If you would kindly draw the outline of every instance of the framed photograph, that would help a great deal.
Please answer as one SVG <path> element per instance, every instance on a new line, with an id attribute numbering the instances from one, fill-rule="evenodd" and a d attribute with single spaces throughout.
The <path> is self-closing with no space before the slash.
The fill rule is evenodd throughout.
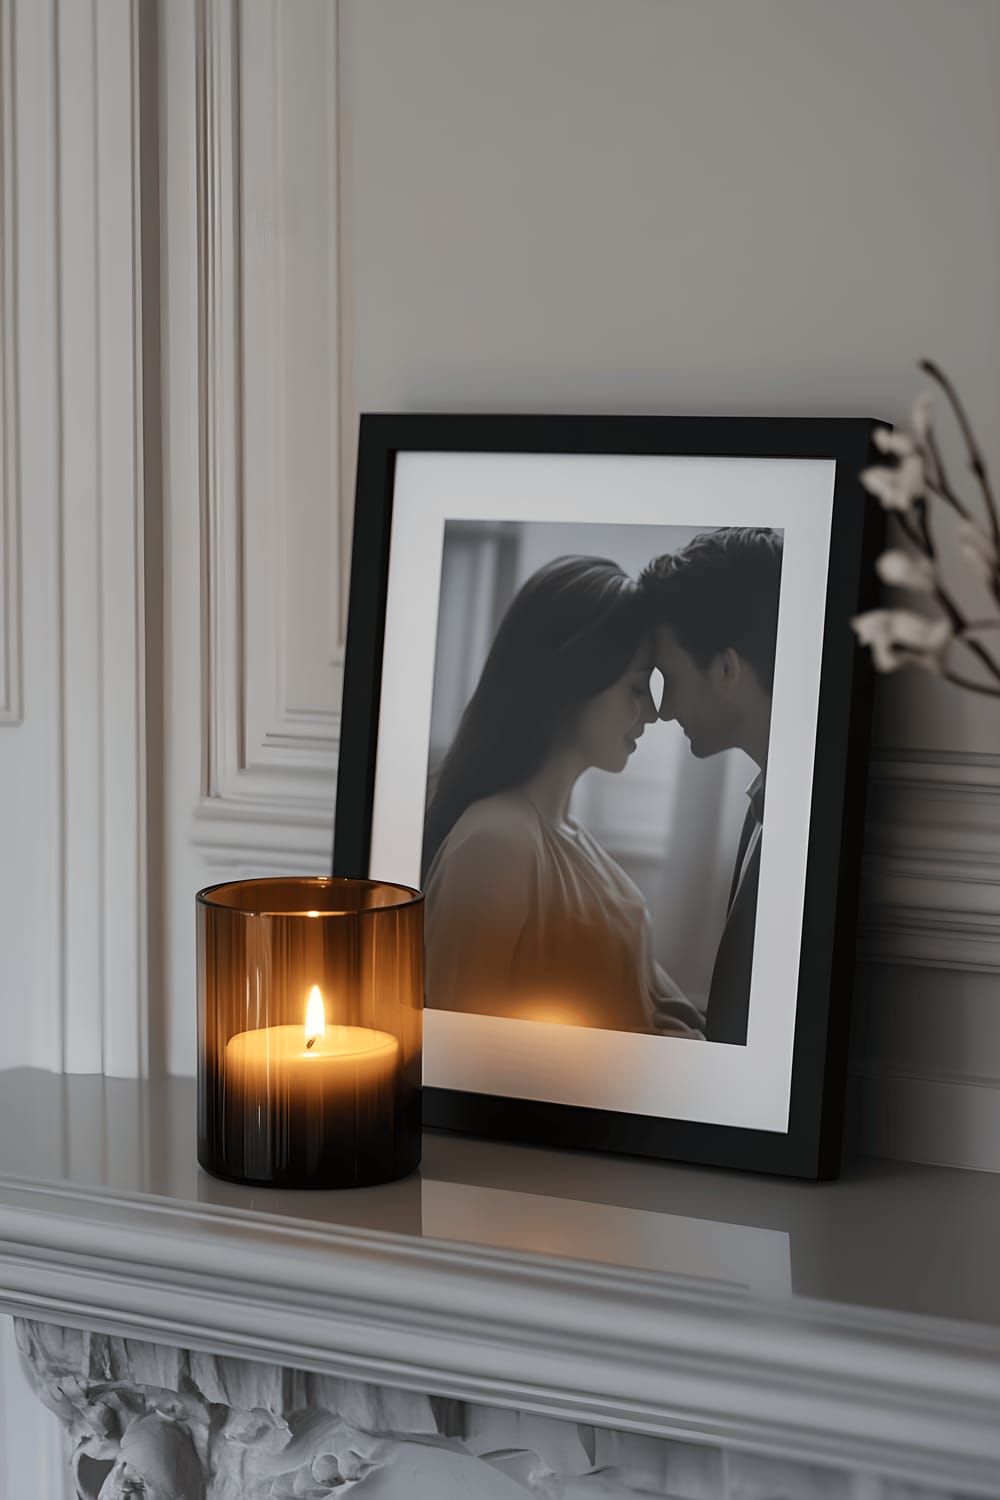
<path id="1" fill-rule="evenodd" d="M 425 1124 L 541 1144 L 613 1151 L 814 1177 L 838 1172 L 870 719 L 870 669 L 849 622 L 868 603 L 880 519 L 856 478 L 872 457 L 869 419 L 366 415 L 361 421 L 333 872 L 415 884 L 426 892 Z"/>

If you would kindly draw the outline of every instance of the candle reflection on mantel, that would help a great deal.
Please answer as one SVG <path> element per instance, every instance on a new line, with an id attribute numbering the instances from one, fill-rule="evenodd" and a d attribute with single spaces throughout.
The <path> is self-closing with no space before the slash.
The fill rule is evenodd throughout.
<path id="1" fill-rule="evenodd" d="M 355 1189 L 299 1189 L 250 1186 L 232 1183 L 199 1170 L 194 1188 L 198 1202 L 206 1205 L 312 1221 L 325 1225 L 350 1227 L 420 1238 L 427 1232 L 423 1223 L 421 1178 L 418 1171 L 404 1178 L 378 1185 Z"/>
<path id="2" fill-rule="evenodd" d="M 329 1193 L 244 1187 L 198 1173 L 197 1196 L 200 1203 L 427 1238 L 593 1262 L 722 1282 L 768 1295 L 788 1295 L 792 1292 L 790 1236 L 787 1231 L 701 1219 L 691 1216 L 435 1179 L 418 1174 L 379 1187 Z"/>

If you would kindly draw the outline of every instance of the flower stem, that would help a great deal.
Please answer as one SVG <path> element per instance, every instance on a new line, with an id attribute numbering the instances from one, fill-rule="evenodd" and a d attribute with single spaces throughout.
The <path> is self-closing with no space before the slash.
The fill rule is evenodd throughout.
<path id="1" fill-rule="evenodd" d="M 961 429 L 968 451 L 971 469 L 979 484 L 987 505 L 995 548 L 1000 552 L 1000 509 L 990 483 L 986 465 L 966 412 L 951 381 L 932 360 L 921 360 L 919 367 L 937 383 L 945 393 Z"/>
<path id="2" fill-rule="evenodd" d="M 1000 699 L 1000 687 L 995 687 L 978 683 L 950 670 L 941 672 L 942 679 L 965 690 Z"/>
<path id="3" fill-rule="evenodd" d="M 929 436 L 927 443 L 927 453 L 934 460 L 936 477 L 932 480 L 925 475 L 925 487 L 936 498 L 949 505 L 970 525 L 976 524 L 972 515 L 961 499 L 951 488 L 947 481 L 943 466 L 938 456 L 936 440 Z"/>

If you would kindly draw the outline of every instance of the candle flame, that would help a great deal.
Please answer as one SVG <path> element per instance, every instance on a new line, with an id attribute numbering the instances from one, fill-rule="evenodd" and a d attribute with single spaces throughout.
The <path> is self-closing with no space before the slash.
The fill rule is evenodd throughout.
<path id="1" fill-rule="evenodd" d="M 325 1033 L 325 1014 L 322 996 L 318 986 L 314 985 L 310 993 L 306 1011 L 305 1032 L 308 1047 L 318 1038 L 322 1038 Z"/>

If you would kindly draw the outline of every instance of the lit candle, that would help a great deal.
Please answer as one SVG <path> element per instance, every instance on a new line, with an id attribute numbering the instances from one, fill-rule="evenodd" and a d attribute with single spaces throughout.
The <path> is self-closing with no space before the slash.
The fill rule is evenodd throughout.
<path id="1" fill-rule="evenodd" d="M 269 1188 L 355 1188 L 400 1179 L 418 1167 L 421 1148 L 421 1051 L 424 980 L 423 897 L 419 891 L 393 883 L 340 877 L 264 877 L 209 886 L 196 895 L 198 970 L 198 1163 L 222 1180 Z"/>
<path id="2" fill-rule="evenodd" d="M 326 1025 L 321 992 L 313 985 L 304 1025 L 281 1025 L 240 1032 L 228 1041 L 225 1051 L 225 1075 L 227 1087 L 240 1087 L 256 1092 L 272 1092 L 335 1098 L 374 1086 L 382 1087 L 395 1076 L 400 1048 L 395 1037 L 386 1032 L 357 1026 Z"/>
<path id="3" fill-rule="evenodd" d="M 303 1024 L 285 1024 L 236 1033 L 225 1045 L 224 1090 L 233 1120 L 255 1121 L 256 1138 L 243 1127 L 241 1131 L 246 1177 L 264 1176 L 264 1165 L 279 1156 L 288 1174 L 311 1176 L 320 1170 L 333 1181 L 354 1174 L 358 1155 L 371 1142 L 392 1141 L 397 1080 L 400 1068 L 400 1048 L 396 1037 L 387 1032 L 366 1027 L 326 1024 L 321 991 L 312 986 Z"/>

